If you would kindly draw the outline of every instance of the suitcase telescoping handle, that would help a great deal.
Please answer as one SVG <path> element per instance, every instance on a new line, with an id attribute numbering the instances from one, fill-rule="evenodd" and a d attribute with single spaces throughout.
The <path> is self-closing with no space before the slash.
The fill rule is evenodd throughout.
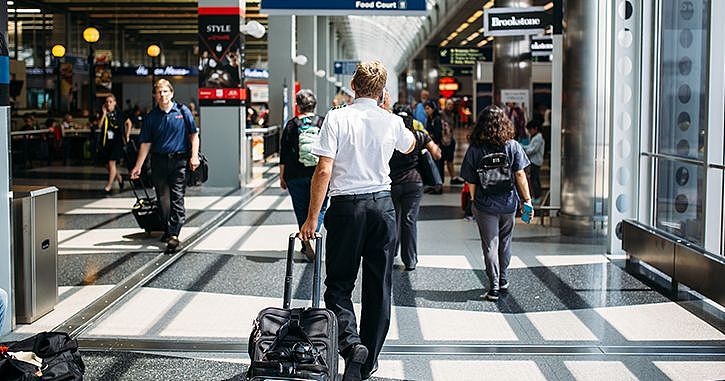
<path id="1" fill-rule="evenodd" d="M 130 179 L 130 175 L 129 178 L 129 182 L 133 193 L 137 200 L 141 200 L 140 199 L 138 195 L 137 190 L 135 186 L 135 181 L 136 180 Z M 146 198 L 150 198 L 149 194 L 142 179 L 139 177 L 138 181 L 143 189 L 144 193 L 146 196 Z M 123 178 L 122 176 L 122 180 L 123 182 Z"/>
<path id="2" fill-rule="evenodd" d="M 298 238 L 298 233 L 294 233 L 289 236 L 289 239 L 286 262 L 286 271 L 284 289 L 283 309 L 289 309 L 291 304 L 292 294 L 293 268 L 294 263 L 293 262 L 295 243 Z M 313 308 L 319 308 L 321 287 L 321 274 L 322 240 L 322 235 L 319 233 L 315 233 L 315 254 L 313 278 L 313 285 L 312 304 Z"/>

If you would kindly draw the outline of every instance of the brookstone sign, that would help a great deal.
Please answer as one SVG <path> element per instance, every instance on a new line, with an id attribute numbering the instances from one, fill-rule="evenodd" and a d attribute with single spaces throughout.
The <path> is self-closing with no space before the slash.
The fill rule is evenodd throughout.
<path id="1" fill-rule="evenodd" d="M 536 34 L 543 32 L 551 23 L 551 17 L 543 7 L 531 7 L 527 8 L 493 8 L 485 10 L 484 25 L 484 36 L 512 36 Z"/>

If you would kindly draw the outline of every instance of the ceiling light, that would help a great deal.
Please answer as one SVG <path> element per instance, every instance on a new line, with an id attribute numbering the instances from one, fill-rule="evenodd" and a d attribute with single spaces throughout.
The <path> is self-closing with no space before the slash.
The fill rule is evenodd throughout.
<path id="1" fill-rule="evenodd" d="M 472 16 L 468 18 L 467 22 L 470 24 L 474 23 L 483 13 L 483 11 L 481 10 L 477 10 Z"/>
<path id="2" fill-rule="evenodd" d="M 544 7 L 544 10 L 548 10 L 552 8 L 553 8 L 554 5 L 553 2 L 551 2 L 547 3 Z"/>
<path id="3" fill-rule="evenodd" d="M 491 41 L 495 38 L 493 36 L 489 36 L 487 39 L 489 41 Z"/>
<path id="4" fill-rule="evenodd" d="M 441 47 L 445 47 L 449 42 L 449 40 L 445 40 L 441 42 L 440 45 Z"/>
<path id="5" fill-rule="evenodd" d="M 488 42 L 488 40 L 483 40 L 477 44 L 477 47 L 481 47 L 487 44 Z"/>
<path id="6" fill-rule="evenodd" d="M 464 22 L 457 28 L 456 32 L 460 33 L 461 32 L 467 28 L 470 24 L 466 22 Z"/>
<path id="7" fill-rule="evenodd" d="M 494 3 L 494 1 L 493 0 L 489 0 L 484 6 L 484 9 L 488 9 L 492 7 L 493 7 Z"/>
<path id="8" fill-rule="evenodd" d="M 8 13 L 41 13 L 41 10 L 37 8 L 20 8 L 16 9 L 10 8 L 9 10 L 8 8 Z"/>

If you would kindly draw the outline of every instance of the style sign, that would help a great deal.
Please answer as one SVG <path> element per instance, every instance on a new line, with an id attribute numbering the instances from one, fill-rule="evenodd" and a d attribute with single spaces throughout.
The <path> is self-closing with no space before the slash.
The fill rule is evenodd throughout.
<path id="1" fill-rule="evenodd" d="M 237 7 L 199 7 L 198 12 L 199 50 L 199 104 L 203 106 L 237 106 L 242 105 L 246 93 L 242 88 L 243 77 L 242 66 L 243 37 L 240 31 L 240 26 L 244 9 Z"/>
<path id="2" fill-rule="evenodd" d="M 425 0 L 340 0 L 333 1 L 326 0 L 262 0 L 260 13 L 271 15 L 304 15 L 327 16 L 366 15 L 415 16 L 424 16 L 427 12 Z"/>
<path id="3" fill-rule="evenodd" d="M 343 75 L 353 75 L 357 67 L 360 63 L 360 61 L 335 61 L 333 66 L 334 74 Z"/>
<path id="4" fill-rule="evenodd" d="M 544 32 L 546 28 L 552 24 L 551 17 L 543 7 L 530 7 L 526 8 L 491 8 L 485 10 L 484 20 L 484 36 L 515 36 L 536 34 Z"/>

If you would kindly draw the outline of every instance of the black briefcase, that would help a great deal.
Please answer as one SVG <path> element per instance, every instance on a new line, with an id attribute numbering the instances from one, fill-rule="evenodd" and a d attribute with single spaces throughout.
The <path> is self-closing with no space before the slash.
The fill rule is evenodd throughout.
<path id="1" fill-rule="evenodd" d="M 200 164 L 195 170 L 191 170 L 190 162 L 187 166 L 187 186 L 198 186 L 207 181 L 209 171 L 207 158 L 200 151 L 199 156 L 199 160 Z"/>
<path id="2" fill-rule="evenodd" d="M 320 279 L 322 248 L 322 240 L 319 234 L 316 239 L 316 252 L 314 266 L 312 308 L 300 308 L 290 309 L 293 257 L 296 234 L 292 234 L 289 239 L 284 294 L 283 308 L 269 307 L 260 312 L 254 323 L 254 327 L 249 339 L 248 350 L 251 362 L 247 375 L 249 381 L 276 380 L 299 380 L 333 381 L 337 379 L 338 364 L 338 347 L 337 318 L 331 310 L 319 308 L 320 294 Z"/>

